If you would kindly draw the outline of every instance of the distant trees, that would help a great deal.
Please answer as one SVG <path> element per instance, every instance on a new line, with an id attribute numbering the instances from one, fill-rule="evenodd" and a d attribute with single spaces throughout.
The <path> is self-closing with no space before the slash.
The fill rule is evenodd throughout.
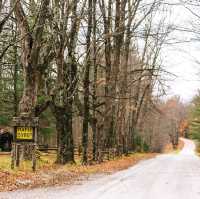
<path id="1" fill-rule="evenodd" d="M 162 81 L 160 77 L 162 70 L 160 56 L 161 49 L 170 31 L 170 27 L 165 21 L 165 15 L 159 13 L 166 8 L 162 1 L 153 0 L 148 3 L 140 0 L 80 0 L 73 0 L 16 1 L 12 0 L 0 6 L 1 10 L 10 10 L 1 20 L 6 19 L 1 32 L 8 43 L 13 43 L 8 48 L 0 61 L 0 70 L 6 70 L 1 73 L 1 94 L 6 95 L 0 101 L 7 113 L 14 102 L 13 115 L 26 114 L 40 116 L 44 123 L 44 116 L 50 120 L 45 124 L 55 123 L 57 135 L 57 163 L 63 164 L 74 161 L 74 149 L 79 146 L 80 152 L 82 152 L 82 163 L 86 164 L 91 160 L 102 161 L 105 154 L 121 155 L 136 150 L 154 150 L 153 143 L 157 145 L 156 139 L 161 140 L 162 135 L 157 134 L 161 116 L 160 105 L 155 95 L 155 90 Z M 8 105 L 4 100 L 10 96 L 3 89 L 6 84 L 6 75 L 12 72 L 9 76 L 9 84 L 13 93 L 13 102 Z M 0 47 L 2 51 L 7 45 L 1 42 Z M 10 60 L 12 60 L 11 68 L 6 67 Z M 12 29 L 12 35 L 6 28 Z M 152 120 L 154 113 L 156 119 Z"/>
<path id="2" fill-rule="evenodd" d="M 168 131 L 169 131 L 170 140 L 174 148 L 175 148 L 178 146 L 178 142 L 180 134 L 180 126 L 183 121 L 186 120 L 187 116 L 187 109 L 185 105 L 181 102 L 179 97 L 178 96 L 174 96 L 166 102 L 166 104 L 164 108 L 164 110 L 166 117 L 166 124 L 169 129 Z"/>
<path id="3" fill-rule="evenodd" d="M 183 103 L 181 101 L 179 96 L 174 96 L 164 101 L 162 101 L 154 97 L 152 102 L 147 105 L 145 109 L 146 109 L 150 110 L 146 113 L 150 115 L 146 115 L 145 113 L 143 121 L 140 122 L 140 132 L 142 135 L 143 140 L 143 144 L 148 145 L 149 150 L 160 152 L 163 150 L 167 143 L 168 145 L 170 142 L 174 149 L 176 149 L 178 145 L 179 141 L 179 136 L 185 136 L 181 134 L 181 132 L 187 129 L 180 129 L 183 128 L 187 128 L 187 126 L 180 126 L 188 119 L 187 106 Z"/>

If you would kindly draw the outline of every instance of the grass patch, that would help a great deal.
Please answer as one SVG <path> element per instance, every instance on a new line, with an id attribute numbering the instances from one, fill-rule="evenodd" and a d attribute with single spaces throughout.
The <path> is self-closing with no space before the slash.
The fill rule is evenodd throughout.
<path id="1" fill-rule="evenodd" d="M 21 171 L 25 171 L 23 172 L 32 171 L 32 162 L 30 161 L 21 161 L 20 163 L 20 167 L 16 168 L 13 170 L 11 168 L 11 156 L 9 155 L 0 155 L 0 171 L 9 172 L 11 172 L 16 171 L 14 172 Z M 56 154 L 52 154 L 42 153 L 37 161 L 37 168 L 38 170 L 53 167 L 54 165 L 54 163 L 56 159 Z"/>
<path id="2" fill-rule="evenodd" d="M 4 170 L 7 171 L 11 170 L 10 167 L 11 159 L 10 155 L 1 155 L 0 158 L 0 170 Z"/>

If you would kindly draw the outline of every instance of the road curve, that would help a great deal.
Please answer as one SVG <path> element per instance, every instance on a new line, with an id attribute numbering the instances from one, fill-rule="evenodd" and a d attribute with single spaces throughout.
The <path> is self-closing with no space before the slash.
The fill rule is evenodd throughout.
<path id="1" fill-rule="evenodd" d="M 160 155 L 153 159 L 140 162 L 140 163 L 135 166 L 123 171 L 121 171 L 109 176 L 100 177 L 91 180 L 80 185 L 73 186 L 69 188 L 64 187 L 56 188 L 36 189 L 28 191 L 19 191 L 7 193 L 0 193 L 0 199 L 200 199 L 200 158 L 195 155 L 195 146 L 193 142 L 183 138 L 185 145 L 183 149 L 180 153 L 176 154 Z"/>

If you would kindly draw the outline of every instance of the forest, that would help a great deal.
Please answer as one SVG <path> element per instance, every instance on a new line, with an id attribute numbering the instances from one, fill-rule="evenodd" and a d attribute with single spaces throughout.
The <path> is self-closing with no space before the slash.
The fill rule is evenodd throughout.
<path id="1" fill-rule="evenodd" d="M 102 162 L 105 157 L 127 155 L 131 152 L 161 152 L 167 144 L 172 143 L 176 149 L 180 132 L 180 125 L 185 121 L 187 116 L 186 105 L 183 104 L 178 96 L 174 96 L 168 99 L 164 99 L 167 78 L 174 75 L 166 71 L 162 65 L 162 48 L 168 42 L 168 37 L 174 28 L 169 22 L 168 15 L 170 11 L 168 5 L 162 0 L 151 0 L 147 1 L 137 0 L 0 0 L 0 128 L 9 128 L 12 118 L 25 114 L 40 118 L 39 143 L 39 148 L 49 148 L 56 149 L 57 155 L 56 163 L 63 164 L 75 162 L 75 154 L 80 153 L 82 164 L 88 164 L 93 161 Z"/>

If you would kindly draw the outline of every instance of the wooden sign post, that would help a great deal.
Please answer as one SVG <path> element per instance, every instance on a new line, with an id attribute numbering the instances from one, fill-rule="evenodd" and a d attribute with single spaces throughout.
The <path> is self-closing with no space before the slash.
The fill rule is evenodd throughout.
<path id="1" fill-rule="evenodd" d="M 34 172 L 36 169 L 36 160 L 37 142 L 37 138 L 39 122 L 39 118 L 37 117 L 19 116 L 21 117 L 14 117 L 13 120 L 13 127 L 14 137 L 12 149 L 12 155 L 11 168 L 14 169 L 15 165 L 17 168 L 20 164 L 20 157 L 23 153 L 26 145 L 29 148 L 31 148 L 31 155 L 30 153 L 32 160 L 32 168 Z"/>

